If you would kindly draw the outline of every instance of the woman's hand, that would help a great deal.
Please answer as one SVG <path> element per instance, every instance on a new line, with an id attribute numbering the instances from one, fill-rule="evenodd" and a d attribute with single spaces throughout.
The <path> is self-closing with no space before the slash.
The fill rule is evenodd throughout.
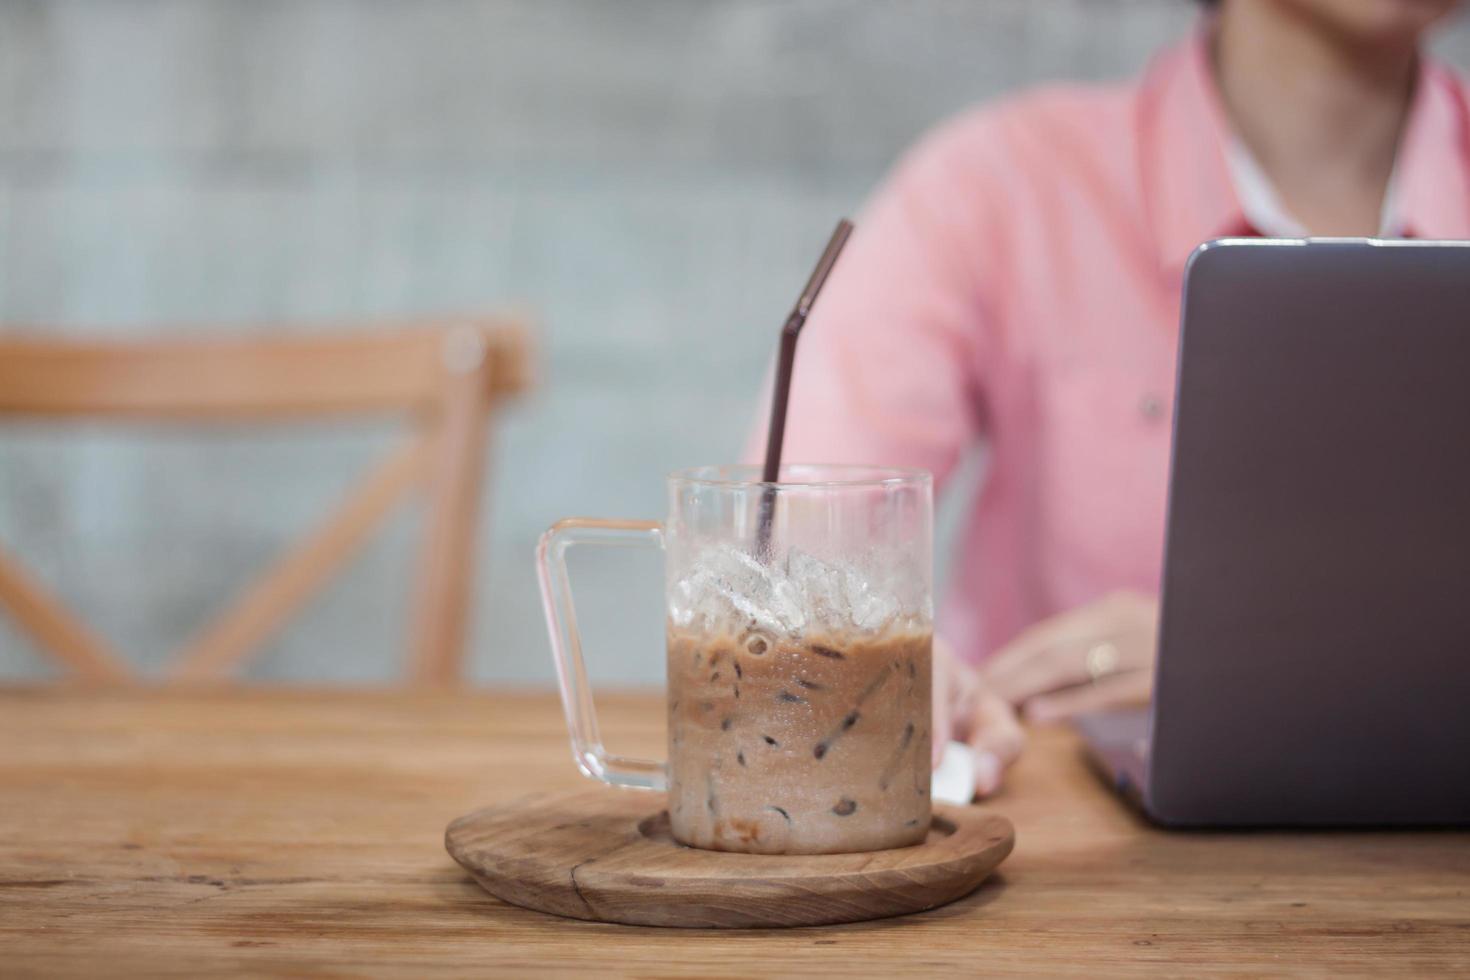
<path id="1" fill-rule="evenodd" d="M 1080 713 L 1148 701 L 1152 688 L 1158 614 L 1157 599 L 1139 593 L 1121 592 L 1041 622 L 1025 630 L 981 666 L 980 679 L 987 688 L 1016 708 L 1028 722 L 1041 723 L 1067 718 Z"/>
<path id="2" fill-rule="evenodd" d="M 987 796 L 999 788 L 1004 770 L 1019 756 L 1026 739 L 1017 712 L 1029 722 L 1045 723 L 1088 711 L 1147 701 L 1152 688 L 1158 608 L 1156 599 L 1136 593 L 1119 593 L 1041 622 L 1024 631 L 978 669 L 961 662 L 940 636 L 934 639 L 934 748 L 936 764 L 947 738 L 964 741 L 974 749 L 977 795 Z"/>
<path id="3" fill-rule="evenodd" d="M 987 796 L 999 788 L 1003 772 L 1019 755 L 1025 743 L 1025 734 L 1010 704 L 985 688 L 976 669 L 959 660 L 948 643 L 936 635 L 933 648 L 934 696 L 933 705 L 933 762 L 937 767 L 947 740 L 967 742 L 974 751 L 974 775 L 977 796 Z"/>

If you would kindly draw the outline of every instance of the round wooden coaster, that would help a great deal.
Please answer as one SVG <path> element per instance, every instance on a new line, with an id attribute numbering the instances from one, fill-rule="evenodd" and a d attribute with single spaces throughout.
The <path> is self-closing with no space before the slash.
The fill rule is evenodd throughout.
<path id="1" fill-rule="evenodd" d="M 579 919 L 657 926 L 724 928 L 821 925 L 881 918 L 931 909 L 969 894 L 1012 850 L 1015 835 L 1008 819 L 979 808 L 937 806 L 927 841 L 911 847 L 855 854 L 786 856 L 725 853 L 684 847 L 671 838 L 662 796 L 629 791 L 595 790 L 533 797 L 467 814 L 448 825 L 445 844 L 450 854 L 491 894 L 522 907 Z"/>

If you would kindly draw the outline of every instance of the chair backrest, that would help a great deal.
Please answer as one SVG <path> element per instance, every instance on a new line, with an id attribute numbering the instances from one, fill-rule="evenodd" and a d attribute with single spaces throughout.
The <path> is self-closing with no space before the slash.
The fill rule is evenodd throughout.
<path id="1" fill-rule="evenodd" d="M 190 642 L 169 668 L 167 679 L 192 682 L 222 681 L 324 585 L 409 491 L 422 488 L 428 501 L 405 677 L 414 684 L 452 684 L 461 674 L 480 486 L 489 418 L 498 401 L 529 386 L 529 340 L 521 323 L 503 319 L 465 318 L 405 325 L 369 332 L 228 341 L 82 342 L 0 335 L 0 417 L 117 419 L 153 422 L 274 422 L 348 415 L 400 415 L 412 420 L 412 436 L 358 484 L 327 520 L 293 546 Z M 55 596 L 0 548 L 0 605 L 75 677 L 90 682 L 128 682 L 140 679 L 106 642 L 71 614 Z"/>

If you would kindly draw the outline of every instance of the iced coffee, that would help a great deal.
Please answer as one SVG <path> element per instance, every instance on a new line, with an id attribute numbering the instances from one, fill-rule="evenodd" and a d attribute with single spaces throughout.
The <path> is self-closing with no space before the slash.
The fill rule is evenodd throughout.
<path id="1" fill-rule="evenodd" d="M 794 567 L 767 569 L 748 557 L 727 553 L 704 559 L 701 569 L 715 572 L 673 584 L 684 592 L 668 627 L 669 814 L 674 837 L 690 846 L 727 851 L 800 854 L 864 851 L 904 846 L 923 841 L 930 823 L 931 632 L 927 618 L 872 590 L 851 570 L 799 558 Z"/>

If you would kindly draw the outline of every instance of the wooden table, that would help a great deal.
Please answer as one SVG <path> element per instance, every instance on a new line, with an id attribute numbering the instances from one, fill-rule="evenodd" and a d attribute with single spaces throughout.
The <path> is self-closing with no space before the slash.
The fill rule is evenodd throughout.
<path id="1" fill-rule="evenodd" d="M 1423 976 L 1470 970 L 1470 833 L 1172 834 L 1149 829 L 1107 795 L 1081 763 L 1071 735 L 1041 732 L 995 806 L 1015 820 L 1019 846 L 1000 874 L 965 901 L 922 915 L 854 926 L 745 933 L 620 927 L 558 919 L 505 905 L 483 892 L 445 855 L 441 833 L 452 816 L 533 790 L 578 787 L 557 708 L 551 696 L 280 692 L 88 693 L 33 689 L 0 691 L 0 975 L 185 976 L 229 973 L 430 976 L 440 974 L 765 975 L 880 976 L 997 973 L 1256 975 L 1297 971 L 1345 976 L 1377 971 Z M 644 754 L 660 748 L 662 716 L 654 697 L 606 698 L 603 729 L 616 749 Z"/>

